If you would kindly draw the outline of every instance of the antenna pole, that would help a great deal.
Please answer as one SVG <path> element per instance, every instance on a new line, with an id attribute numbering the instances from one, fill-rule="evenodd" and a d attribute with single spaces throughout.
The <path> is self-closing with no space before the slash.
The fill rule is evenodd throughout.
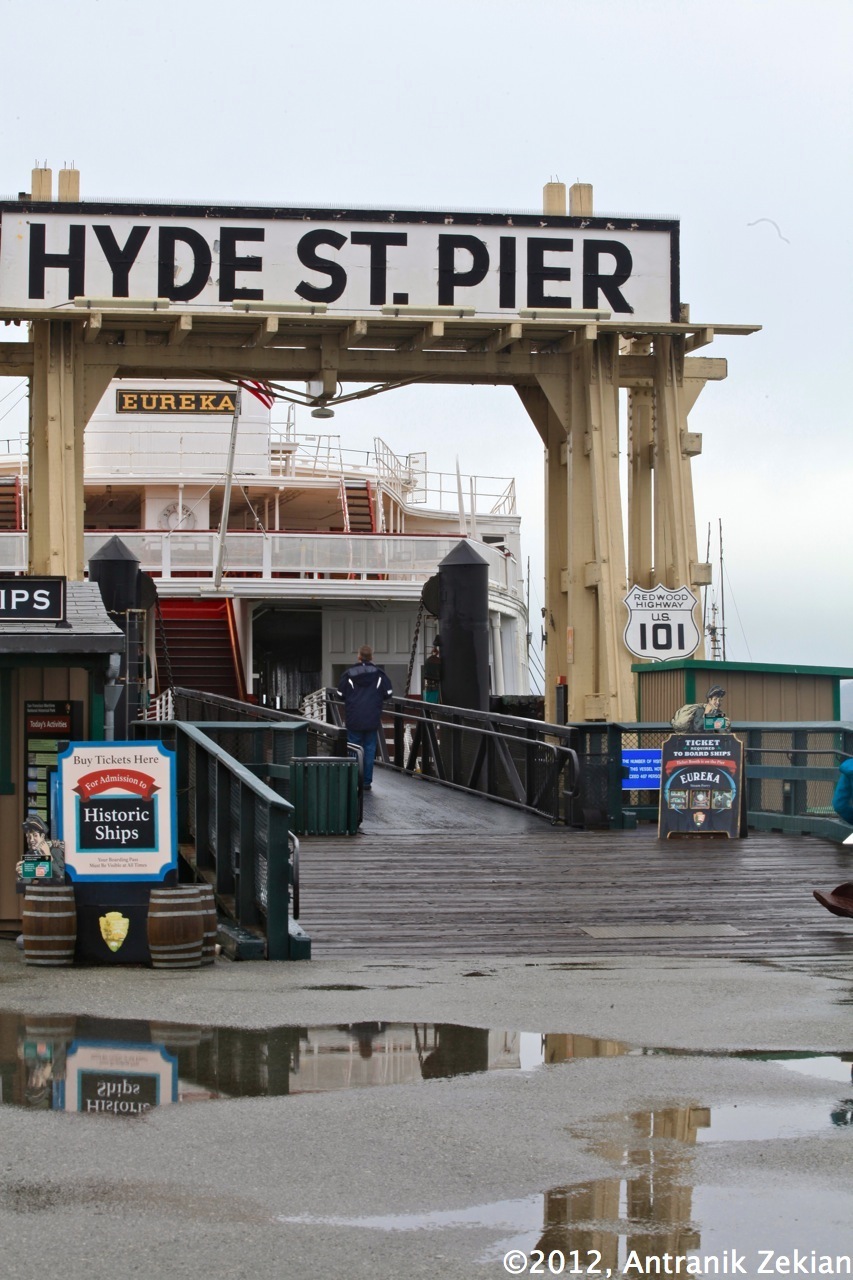
<path id="1" fill-rule="evenodd" d="M 726 637 L 725 614 L 724 576 L 723 547 L 722 522 L 720 518 L 719 523 L 719 549 L 720 571 L 720 626 L 722 645 L 722 660 L 726 661 Z"/>
<path id="2" fill-rule="evenodd" d="M 708 593 L 709 585 L 707 583 L 704 590 L 703 607 L 703 636 L 706 632 L 707 628 Z M 706 563 L 710 562 L 711 524 L 709 520 L 708 527 L 706 557 Z"/>

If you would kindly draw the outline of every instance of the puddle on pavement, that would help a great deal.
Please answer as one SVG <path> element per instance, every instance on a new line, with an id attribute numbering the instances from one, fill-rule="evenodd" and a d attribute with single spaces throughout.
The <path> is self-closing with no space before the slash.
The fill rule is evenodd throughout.
<path id="1" fill-rule="evenodd" d="M 851 1063 L 853 1055 L 755 1052 L 712 1053 L 636 1047 L 623 1042 L 567 1033 L 534 1033 L 456 1025 L 367 1022 L 316 1026 L 279 1026 L 262 1030 L 84 1016 L 29 1014 L 0 1010 L 0 1102 L 29 1108 L 131 1116 L 177 1102 L 313 1093 L 394 1084 L 407 1084 L 492 1071 L 528 1071 L 580 1059 L 649 1056 L 731 1057 L 773 1062 L 788 1070 L 847 1086 L 831 1118 L 821 1106 L 802 1105 L 784 1110 L 750 1104 L 715 1107 L 713 1123 L 698 1125 L 699 1141 L 725 1141 L 796 1136 L 833 1124 L 851 1124 Z"/>
<path id="2" fill-rule="evenodd" d="M 836 1227 L 823 1202 L 808 1206 L 800 1192 L 777 1185 L 765 1189 L 702 1185 L 694 1169 L 697 1151 L 704 1144 L 795 1138 L 853 1126 L 852 1054 L 769 1052 L 710 1053 L 648 1048 L 572 1034 L 540 1034 L 442 1024 L 362 1023 L 316 1026 L 284 1026 L 257 1030 L 59 1015 L 0 1012 L 0 1102 L 24 1108 L 131 1117 L 165 1104 L 245 1097 L 277 1096 L 426 1081 L 492 1071 L 533 1071 L 582 1059 L 612 1059 L 623 1055 L 725 1058 L 767 1062 L 795 1073 L 838 1084 L 837 1104 L 804 1102 L 782 1107 L 748 1104 L 674 1106 L 607 1117 L 569 1132 L 614 1169 L 614 1176 L 556 1187 L 532 1196 L 427 1212 L 362 1216 L 278 1216 L 282 1226 L 363 1228 L 366 1234 L 477 1228 L 492 1238 L 479 1262 L 493 1264 L 512 1254 L 516 1274 L 671 1274 L 664 1259 L 680 1255 L 707 1260 L 705 1274 L 743 1274 L 732 1260 L 741 1256 L 755 1272 L 763 1261 L 762 1248 L 806 1256 L 812 1274 L 843 1274 L 843 1268 L 819 1270 L 822 1259 L 847 1257 L 849 1226 Z M 8 1208 L 32 1209 L 32 1196 L 23 1192 Z"/>

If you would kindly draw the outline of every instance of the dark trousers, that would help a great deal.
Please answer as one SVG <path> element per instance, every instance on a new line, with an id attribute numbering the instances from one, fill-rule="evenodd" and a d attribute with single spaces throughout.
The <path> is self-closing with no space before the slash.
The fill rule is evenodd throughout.
<path id="1" fill-rule="evenodd" d="M 372 786 L 373 769 L 377 746 L 377 730 L 363 731 L 355 731 L 347 728 L 347 741 L 363 747 L 364 767 L 364 787 Z"/>

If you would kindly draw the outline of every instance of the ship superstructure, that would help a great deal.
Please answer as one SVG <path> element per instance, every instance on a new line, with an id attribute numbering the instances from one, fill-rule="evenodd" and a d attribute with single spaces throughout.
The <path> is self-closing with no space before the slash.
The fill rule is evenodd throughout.
<path id="1" fill-rule="evenodd" d="M 420 660 L 428 652 L 438 624 L 419 610 L 423 584 L 463 536 L 489 564 L 491 690 L 496 694 L 527 694 L 527 621 L 521 572 L 520 524 L 513 481 L 430 471 L 425 451 L 399 457 L 379 439 L 362 452 L 344 447 L 338 435 L 298 429 L 294 406 L 269 408 L 244 390 L 232 449 L 237 387 L 225 382 L 123 380 L 111 384 L 86 428 L 84 459 L 86 562 L 116 534 L 156 582 L 163 624 L 149 636 L 153 685 L 187 685 L 236 696 L 250 695 L 292 709 L 312 690 L 335 683 L 362 644 L 370 644 L 398 691 L 420 692 Z M 0 571 L 27 572 L 27 459 L 11 452 L 0 461 Z"/>

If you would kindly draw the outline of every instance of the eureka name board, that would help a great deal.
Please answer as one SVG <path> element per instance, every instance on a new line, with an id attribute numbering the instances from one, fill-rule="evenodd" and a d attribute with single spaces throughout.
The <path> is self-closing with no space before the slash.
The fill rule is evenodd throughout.
<path id="1" fill-rule="evenodd" d="M 117 743 L 72 743 L 59 758 L 61 837 L 65 843 L 66 868 L 73 881 L 127 880 L 132 881 L 159 881 L 177 865 L 177 844 L 175 770 L 174 753 L 159 742 L 121 742 Z"/>
<path id="2" fill-rule="evenodd" d="M 371 312 L 386 306 L 467 307 L 485 314 L 513 316 L 524 310 L 603 310 L 635 322 L 679 319 L 678 222 L 470 213 L 204 209 L 162 206 L 76 206 L 78 211 L 42 212 L 43 206 L 0 205 L 0 307 L 44 310 L 91 296 L 104 306 L 111 299 L 167 299 L 176 303 L 231 310 L 236 303 L 319 304 L 346 312 Z"/>

